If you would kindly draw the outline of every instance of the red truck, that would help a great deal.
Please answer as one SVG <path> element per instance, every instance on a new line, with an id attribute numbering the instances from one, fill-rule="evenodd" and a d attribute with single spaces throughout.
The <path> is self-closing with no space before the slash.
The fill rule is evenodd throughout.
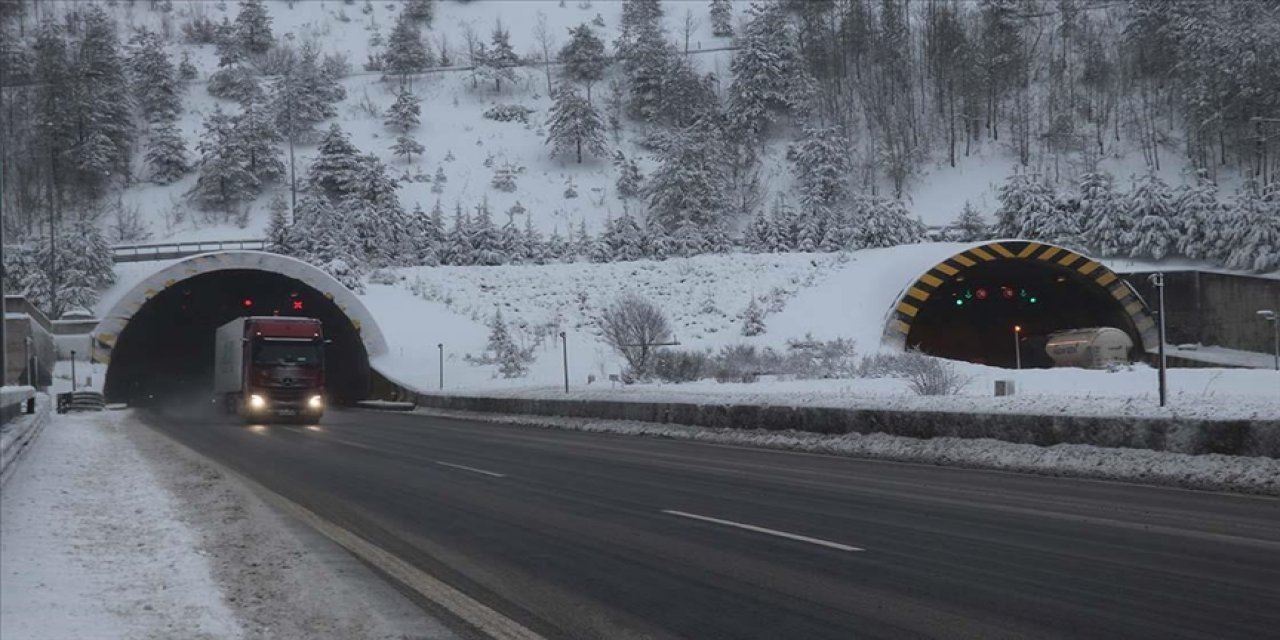
<path id="1" fill-rule="evenodd" d="M 261 421 L 279 417 L 315 421 L 323 415 L 326 403 L 324 395 L 325 374 L 324 361 L 324 341 L 321 322 L 313 318 L 264 316 L 239 317 L 216 330 L 214 386 L 215 400 L 220 402 L 227 413 L 237 413 L 250 421 Z"/>

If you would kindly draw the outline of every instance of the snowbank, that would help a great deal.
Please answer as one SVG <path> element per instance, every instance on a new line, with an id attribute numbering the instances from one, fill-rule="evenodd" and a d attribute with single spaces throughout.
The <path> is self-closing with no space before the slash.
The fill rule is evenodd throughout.
<path id="1" fill-rule="evenodd" d="M 1280 495 L 1280 460 L 1219 455 L 1189 455 L 1155 451 L 1063 444 L 1047 447 L 982 439 L 942 438 L 920 439 L 880 434 L 851 434 L 832 435 L 796 432 L 706 428 L 642 422 L 532 416 L 488 415 L 479 413 L 418 409 L 421 413 L 509 424 L 667 438 L 721 444 L 760 447 L 856 457 L 866 457 L 931 464 L 1155 484 L 1205 490 L 1217 490 Z"/>

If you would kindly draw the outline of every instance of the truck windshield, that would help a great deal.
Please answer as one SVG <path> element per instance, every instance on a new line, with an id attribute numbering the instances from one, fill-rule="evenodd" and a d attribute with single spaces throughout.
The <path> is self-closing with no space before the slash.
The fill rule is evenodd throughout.
<path id="1" fill-rule="evenodd" d="M 255 344 L 253 358 L 255 364 L 278 364 L 317 365 L 321 363 L 322 350 L 320 344 L 309 342 L 261 341 Z"/>

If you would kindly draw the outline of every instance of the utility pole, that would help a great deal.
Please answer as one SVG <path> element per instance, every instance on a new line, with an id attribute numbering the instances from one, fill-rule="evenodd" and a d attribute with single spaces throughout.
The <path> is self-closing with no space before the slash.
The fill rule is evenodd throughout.
<path id="1" fill-rule="evenodd" d="M 1164 275 L 1161 271 L 1150 275 L 1148 279 L 1158 289 L 1159 342 L 1158 346 L 1159 368 L 1158 380 L 1159 388 L 1159 400 L 1161 408 L 1166 405 L 1167 397 L 1167 384 L 1166 375 L 1167 363 L 1165 350 L 1166 332 L 1164 290 Z"/>

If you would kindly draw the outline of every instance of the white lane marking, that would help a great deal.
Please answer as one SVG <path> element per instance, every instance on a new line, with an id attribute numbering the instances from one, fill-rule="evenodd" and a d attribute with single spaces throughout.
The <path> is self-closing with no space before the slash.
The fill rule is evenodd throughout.
<path id="1" fill-rule="evenodd" d="M 796 534 L 775 530 L 757 526 L 679 511 L 663 509 L 661 513 L 738 528 L 751 531 L 809 543 L 844 551 L 856 552 L 865 551 L 865 549 L 843 544 Z"/>
<path id="2" fill-rule="evenodd" d="M 435 461 L 436 464 L 443 466 L 482 474 L 493 477 L 501 478 L 506 477 L 505 474 L 499 473 L 462 465 L 439 461 Z"/>

